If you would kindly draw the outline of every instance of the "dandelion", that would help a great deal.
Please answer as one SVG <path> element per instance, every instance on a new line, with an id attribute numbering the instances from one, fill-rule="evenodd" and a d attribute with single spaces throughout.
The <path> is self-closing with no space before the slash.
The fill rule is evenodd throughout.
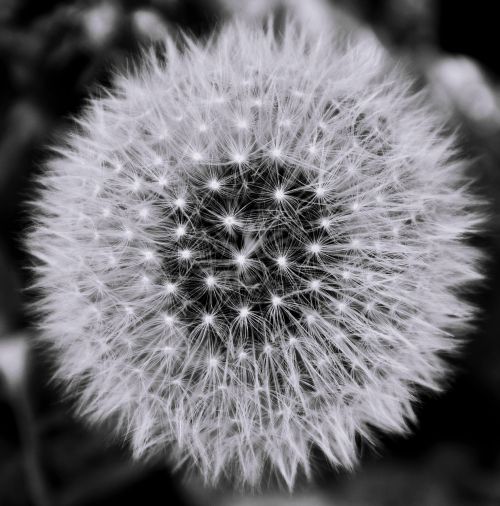
<path id="1" fill-rule="evenodd" d="M 480 277 L 475 266 L 479 253 L 463 240 L 481 224 L 453 139 L 443 131 L 441 118 L 412 90 L 411 81 L 366 32 L 351 36 L 349 43 L 334 34 L 314 34 L 291 19 L 278 38 L 270 28 L 232 23 L 208 44 L 189 43 L 184 51 L 167 41 L 164 61 L 152 55 L 134 74 L 118 75 L 112 92 L 91 101 L 77 128 L 44 171 L 28 246 L 37 260 L 35 270 L 43 337 L 58 357 L 57 376 L 78 393 L 80 414 L 93 422 L 112 419 L 119 433 L 130 440 L 135 456 L 151 456 L 169 447 L 179 462 L 191 462 L 211 484 L 226 476 L 246 485 L 257 485 L 270 468 L 292 488 L 299 472 L 311 475 L 310 449 L 319 448 L 334 466 L 350 468 L 355 464 L 360 434 L 368 440 L 373 429 L 403 433 L 414 418 L 412 403 L 420 388 L 439 389 L 445 366 L 442 355 L 456 348 L 455 336 L 470 320 L 473 308 L 456 294 L 459 287 Z"/>

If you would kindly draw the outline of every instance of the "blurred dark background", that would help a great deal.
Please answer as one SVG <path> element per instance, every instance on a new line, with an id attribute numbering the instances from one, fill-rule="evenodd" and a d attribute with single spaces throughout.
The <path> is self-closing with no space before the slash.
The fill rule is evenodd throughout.
<path id="1" fill-rule="evenodd" d="M 465 154 L 476 160 L 471 170 L 477 189 L 491 202 L 491 228 L 474 240 L 488 252 L 485 285 L 470 295 L 481 309 L 476 326 L 459 357 L 454 359 L 454 372 L 443 395 L 424 396 L 417 408 L 419 421 L 409 438 L 381 437 L 383 444 L 378 452 L 364 448 L 361 463 L 355 474 L 337 473 L 327 468 L 318 456 L 318 478 L 314 485 L 300 485 L 294 495 L 272 493 L 251 498 L 203 488 L 195 478 L 184 481 L 157 463 L 132 464 L 126 449 L 108 439 L 105 429 L 89 428 L 73 417 L 70 404 L 50 382 L 50 362 L 32 347 L 34 321 L 26 309 L 30 296 L 25 289 L 29 285 L 28 258 L 22 247 L 23 233 L 29 225 L 26 203 L 33 194 L 32 176 L 42 170 L 48 146 L 61 133 L 98 85 L 109 84 L 111 70 L 137 54 L 139 47 L 183 30 L 201 38 L 211 33 L 217 25 L 234 15 L 256 17 L 284 2 L 277 0 L 0 0 L 0 506 L 72 506 L 146 504 L 210 505 L 214 504 L 424 506 L 500 506 L 500 340 L 497 335 L 500 324 L 500 243 L 497 221 L 500 212 L 500 41 L 495 2 L 477 0 L 473 3 L 453 0 L 331 0 L 332 7 L 348 10 L 355 18 L 371 26 L 390 51 L 407 61 L 417 76 L 432 88 L 437 104 L 447 112 L 451 124 L 459 129 Z"/>

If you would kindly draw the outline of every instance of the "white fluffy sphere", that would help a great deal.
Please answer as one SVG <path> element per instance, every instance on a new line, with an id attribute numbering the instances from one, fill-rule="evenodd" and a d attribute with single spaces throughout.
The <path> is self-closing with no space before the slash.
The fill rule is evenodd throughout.
<path id="1" fill-rule="evenodd" d="M 365 32 L 348 37 L 312 33 L 292 22 L 278 39 L 270 29 L 233 23 L 205 46 L 189 40 L 184 51 L 167 41 L 164 59 L 149 55 L 135 72 L 117 76 L 113 90 L 92 101 L 39 179 L 41 185 L 29 247 L 38 260 L 36 270 L 43 338 L 57 354 L 58 376 L 78 395 L 79 411 L 91 421 L 114 420 L 118 432 L 130 440 L 136 456 L 174 450 L 177 460 L 193 462 L 209 483 L 227 475 L 245 484 L 257 484 L 270 468 L 291 487 L 300 468 L 309 475 L 311 448 L 319 448 L 333 465 L 351 467 L 355 461 L 358 435 L 369 439 L 373 429 L 402 432 L 413 417 L 412 402 L 419 387 L 437 389 L 444 369 L 443 354 L 456 348 L 452 335 L 470 319 L 471 307 L 457 296 L 457 289 L 478 277 L 475 265 L 479 253 L 462 241 L 481 222 L 464 181 L 464 164 L 454 151 L 454 138 L 444 133 L 440 117 L 425 104 L 425 97 Z"/>

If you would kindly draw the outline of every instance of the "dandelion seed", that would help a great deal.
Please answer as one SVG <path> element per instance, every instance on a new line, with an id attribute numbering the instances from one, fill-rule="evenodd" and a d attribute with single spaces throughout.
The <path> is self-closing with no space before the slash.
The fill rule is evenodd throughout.
<path id="1" fill-rule="evenodd" d="M 317 315 L 313 314 L 314 313 L 310 313 L 306 315 L 306 321 L 308 325 L 312 325 L 316 322 L 317 318 Z"/>
<path id="2" fill-rule="evenodd" d="M 208 188 L 213 191 L 217 191 L 221 188 L 221 184 L 220 181 L 214 178 L 213 178 L 209 180 L 207 184 Z"/>
<path id="3" fill-rule="evenodd" d="M 184 197 L 179 197 L 175 199 L 173 203 L 175 208 L 179 209 L 183 209 L 186 205 L 187 203 Z"/>
<path id="4" fill-rule="evenodd" d="M 171 295 L 177 292 L 178 288 L 178 287 L 176 283 L 167 282 L 165 285 L 165 292 L 167 295 Z"/>
<path id="5" fill-rule="evenodd" d="M 316 197 L 321 198 L 325 196 L 326 194 L 326 189 L 323 187 L 322 186 L 318 186 L 315 190 L 315 193 Z"/>
<path id="6" fill-rule="evenodd" d="M 282 150 L 278 148 L 272 148 L 274 149 L 270 150 L 270 156 L 275 160 L 280 160 L 282 157 Z"/>
<path id="7" fill-rule="evenodd" d="M 313 291 L 317 291 L 320 289 L 321 285 L 321 281 L 317 279 L 314 279 L 309 282 L 309 286 Z"/>
<path id="8" fill-rule="evenodd" d="M 202 318 L 203 323 L 208 326 L 212 326 L 214 324 L 215 320 L 215 316 L 212 314 L 204 314 Z"/>
<path id="9" fill-rule="evenodd" d="M 234 163 L 239 164 L 246 162 L 246 158 L 244 154 L 238 153 L 234 153 L 231 158 Z"/>
<path id="10" fill-rule="evenodd" d="M 163 320 L 166 326 L 171 327 L 172 327 L 176 324 L 176 320 L 174 316 L 170 314 L 167 313 L 163 315 Z M 171 349 L 169 346 L 169 350 Z"/>
<path id="11" fill-rule="evenodd" d="M 142 253 L 145 261 L 148 262 L 152 262 L 154 259 L 154 255 L 153 251 L 149 250 L 144 250 Z"/>
<path id="12" fill-rule="evenodd" d="M 322 249 L 322 248 L 321 244 L 317 242 L 312 242 L 314 243 L 310 243 L 307 247 L 308 252 L 314 255 L 317 255 L 321 253 Z"/>
<path id="13" fill-rule="evenodd" d="M 187 229 L 186 225 L 182 224 L 181 224 L 177 226 L 175 230 L 175 235 L 177 239 L 179 239 L 186 235 L 186 231 Z"/>
<path id="14" fill-rule="evenodd" d="M 360 248 L 361 246 L 361 240 L 358 238 L 353 238 L 351 241 L 350 246 L 351 244 L 351 248 L 355 250 Z"/>
<path id="15" fill-rule="evenodd" d="M 271 298 L 271 302 L 274 307 L 278 307 L 278 306 L 282 305 L 283 301 L 282 298 L 276 295 L 273 295 Z"/>
<path id="16" fill-rule="evenodd" d="M 131 186 L 133 192 L 137 193 L 141 188 L 142 184 L 142 180 L 139 178 L 135 178 L 134 181 Z"/>
<path id="17" fill-rule="evenodd" d="M 134 234 L 133 231 L 128 228 L 126 228 L 123 230 L 123 234 L 126 240 L 130 241 L 131 240 L 134 238 Z"/>
<path id="18" fill-rule="evenodd" d="M 279 202 L 283 202 L 284 201 L 286 197 L 286 193 L 283 188 L 277 188 L 274 192 L 274 196 L 275 200 Z"/>
<path id="19" fill-rule="evenodd" d="M 226 215 L 222 220 L 223 223 L 227 230 L 230 230 L 237 226 L 239 226 L 239 222 L 237 220 L 234 215 Z"/>
<path id="20" fill-rule="evenodd" d="M 216 277 L 212 275 L 208 275 L 205 279 L 205 283 L 208 288 L 214 288 L 217 284 L 217 279 Z"/>
<path id="21" fill-rule="evenodd" d="M 189 249 L 181 249 L 179 252 L 179 256 L 182 260 L 186 261 L 191 259 L 193 255 L 192 251 Z"/>
<path id="22" fill-rule="evenodd" d="M 330 227 L 331 222 L 329 218 L 321 218 L 320 221 L 320 226 L 324 229 L 329 229 Z"/>
<path id="23" fill-rule="evenodd" d="M 279 267 L 283 269 L 287 267 L 288 265 L 288 260 L 285 255 L 281 255 L 276 258 L 276 262 Z"/>
<path id="24" fill-rule="evenodd" d="M 342 278 L 345 280 L 347 280 L 351 278 L 351 272 L 346 270 L 342 272 Z"/>
<path id="25" fill-rule="evenodd" d="M 234 260 L 236 264 L 240 267 L 244 267 L 248 263 L 248 259 L 247 256 L 242 253 L 239 253 L 235 255 Z"/>
<path id="26" fill-rule="evenodd" d="M 244 120 L 245 119 L 240 119 L 236 121 L 236 127 L 241 130 L 247 130 L 249 127 L 248 121 Z"/>
<path id="27" fill-rule="evenodd" d="M 239 313 L 239 317 L 242 319 L 246 319 L 250 314 L 250 310 L 248 306 L 243 306 L 245 307 L 240 308 Z"/>

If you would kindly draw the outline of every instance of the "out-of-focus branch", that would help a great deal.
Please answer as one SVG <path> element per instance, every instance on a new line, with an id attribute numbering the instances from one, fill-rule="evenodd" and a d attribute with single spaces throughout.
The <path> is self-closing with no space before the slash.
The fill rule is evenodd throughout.
<path id="1" fill-rule="evenodd" d="M 22 446 L 22 452 L 28 490 L 33 504 L 37 506 L 53 506 L 49 494 L 40 465 L 39 447 L 35 419 L 30 399 L 27 378 L 29 354 L 28 339 L 23 335 L 17 335 L 0 340 L 0 374 L 3 378 L 13 411 L 15 415 Z"/>

